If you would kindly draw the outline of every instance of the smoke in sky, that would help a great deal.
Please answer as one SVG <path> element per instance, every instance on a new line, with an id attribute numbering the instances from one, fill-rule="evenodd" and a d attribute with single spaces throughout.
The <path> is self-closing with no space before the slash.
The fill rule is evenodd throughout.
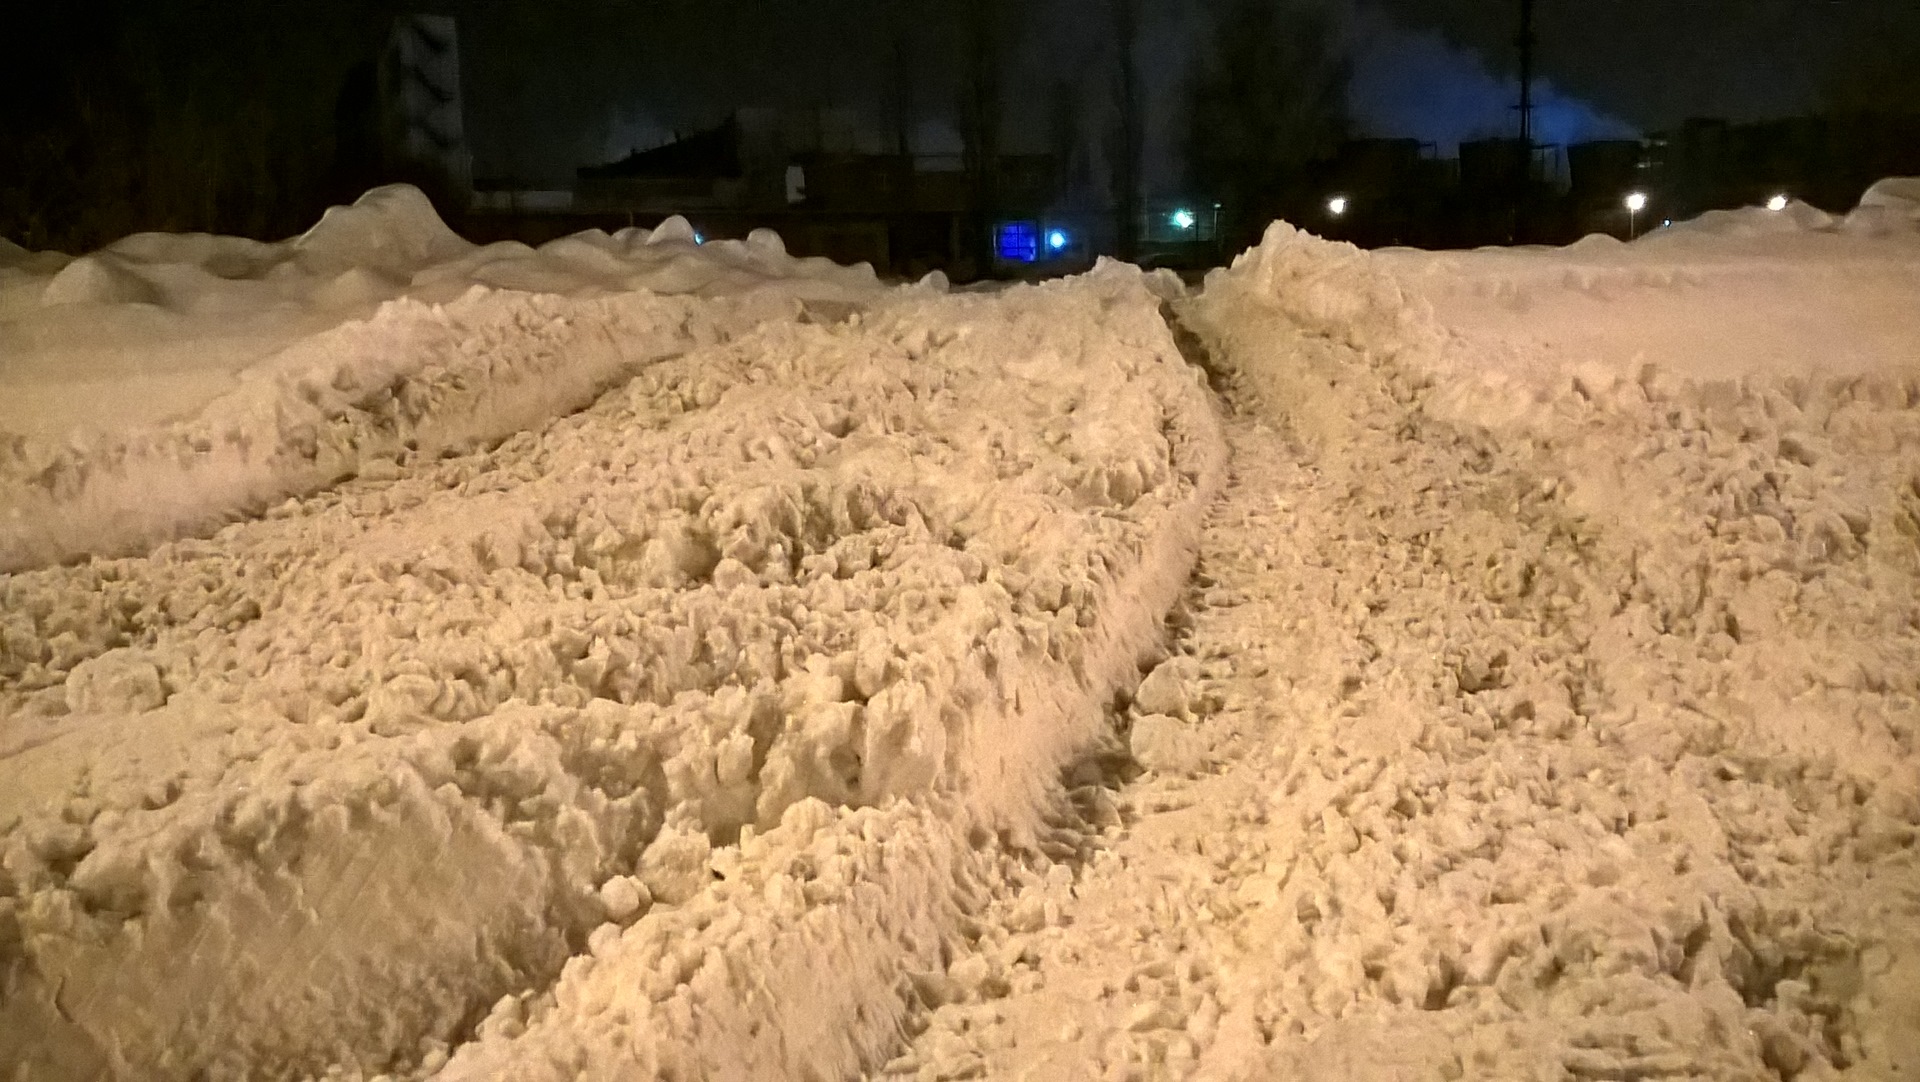
<path id="1" fill-rule="evenodd" d="M 1404 29 L 1377 12 L 1362 8 L 1354 14 L 1351 38 L 1355 68 L 1350 101 L 1357 127 L 1366 134 L 1417 138 L 1437 145 L 1440 156 L 1452 156 L 1461 140 L 1518 133 L 1516 80 L 1496 77 L 1477 54 L 1452 46 L 1436 34 Z M 1548 80 L 1535 80 L 1535 138 L 1539 143 L 1564 145 L 1594 139 L 1636 137 L 1634 126 L 1554 87 Z"/>

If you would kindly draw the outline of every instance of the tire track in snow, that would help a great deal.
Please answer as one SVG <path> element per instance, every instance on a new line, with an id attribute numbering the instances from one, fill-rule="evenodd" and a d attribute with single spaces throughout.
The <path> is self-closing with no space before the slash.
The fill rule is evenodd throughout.
<path id="1" fill-rule="evenodd" d="M 1799 1078 L 1855 1067 L 1868 1077 L 1913 1077 L 1920 1013 L 1920 882 L 1913 851 L 1920 811 L 1911 758 L 1916 706 L 1915 548 L 1901 535 L 1903 478 L 1920 446 L 1875 435 L 1912 424 L 1902 393 L 1855 395 L 1847 423 L 1893 502 L 1872 578 L 1774 538 L 1770 549 L 1677 545 L 1651 528 L 1607 532 L 1568 506 L 1553 479 L 1570 456 L 1613 453 L 1639 439 L 1669 449 L 1650 512 L 1711 524 L 1719 507 L 1695 412 L 1599 405 L 1615 430 L 1532 442 L 1425 415 L 1426 383 L 1335 331 L 1304 332 L 1279 312 L 1225 288 L 1189 313 L 1233 375 L 1233 480 L 1207 523 L 1189 630 L 1176 658 L 1150 676 L 1132 707 L 1132 749 L 1152 772 L 1125 791 L 1088 867 L 1033 862 L 975 931 L 975 950 L 956 961 L 883 1078 Z M 1800 740 L 1764 716 L 1768 678 L 1806 669 L 1789 636 L 1863 647 L 1864 671 L 1798 697 Z M 1798 624 L 1784 637 L 1751 612 L 1768 587 L 1736 571 L 1756 558 L 1802 569 Z M 1724 642 L 1730 610 L 1747 611 L 1745 643 Z M 1778 413 L 1758 391 L 1752 409 Z"/>

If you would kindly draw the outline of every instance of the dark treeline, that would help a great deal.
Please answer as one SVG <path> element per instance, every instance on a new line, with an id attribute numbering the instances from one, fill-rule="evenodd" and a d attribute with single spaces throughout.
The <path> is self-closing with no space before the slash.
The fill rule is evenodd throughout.
<path id="1" fill-rule="evenodd" d="M 1188 81 L 1188 123 L 1183 147 L 1191 187 L 1222 203 L 1221 237 L 1234 247 L 1253 241 L 1267 222 L 1317 198 L 1312 182 L 1314 164 L 1329 159 L 1352 131 L 1346 100 L 1352 65 L 1340 48 L 1333 20 L 1325 5 L 1294 0 L 1232 0 L 1220 15 L 1209 39 L 1195 55 Z"/>
<path id="2" fill-rule="evenodd" d="M 288 26 L 278 5 L 192 3 L 147 4 L 110 1 L 85 5 L 23 5 L 9 15 L 16 48 L 0 68 L 8 108 L 0 125 L 0 234 L 30 247 L 83 250 L 140 230 L 211 231 L 263 237 L 287 235 L 311 224 L 320 210 L 374 179 L 372 65 L 390 16 L 373 5 L 346 0 L 305 10 L 296 26 Z"/>

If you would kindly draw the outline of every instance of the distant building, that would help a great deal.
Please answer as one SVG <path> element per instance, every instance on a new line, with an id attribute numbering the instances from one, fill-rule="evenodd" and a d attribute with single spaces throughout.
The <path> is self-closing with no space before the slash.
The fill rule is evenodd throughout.
<path id="1" fill-rule="evenodd" d="M 384 149 L 389 172 L 465 192 L 472 188 L 472 165 L 465 132 L 457 27 L 453 17 L 416 14 L 396 17 L 379 68 L 379 92 Z"/>
<path id="2" fill-rule="evenodd" d="M 1621 232 L 1627 228 L 1626 196 L 1650 188 L 1646 145 L 1641 140 L 1601 140 L 1574 144 L 1567 149 L 1571 185 L 1567 197 L 1570 219 L 1577 234 Z M 1663 208 L 1663 215 L 1671 212 Z"/>
<path id="3" fill-rule="evenodd" d="M 480 232 L 505 231 L 510 219 L 522 219 L 510 232 L 523 238 L 530 229 L 572 230 L 593 225 L 651 225 L 671 215 L 685 215 L 706 237 L 741 236 L 758 226 L 776 229 L 795 254 L 826 256 L 842 263 L 866 262 L 885 272 L 913 276 L 935 268 L 1012 274 L 1090 258 L 1082 222 L 1060 212 L 1056 162 L 1047 155 L 1001 155 L 996 159 L 991 213 L 980 205 L 961 158 L 874 152 L 859 145 L 857 117 L 843 110 L 738 110 L 720 125 L 603 164 L 581 167 L 564 210 L 551 197 L 482 185 L 473 203 Z M 995 267 L 971 268 L 973 222 L 986 222 Z"/>
<path id="4" fill-rule="evenodd" d="M 1648 184 L 1666 199 L 1674 217 L 1691 217 L 1707 210 L 1761 204 L 1774 195 L 1784 195 L 1837 213 L 1852 209 L 1867 186 L 1887 176 L 1920 175 L 1920 115 L 1856 113 L 1825 116 L 1805 116 L 1738 124 L 1712 118 L 1691 119 L 1675 130 L 1656 134 L 1648 142 Z"/>

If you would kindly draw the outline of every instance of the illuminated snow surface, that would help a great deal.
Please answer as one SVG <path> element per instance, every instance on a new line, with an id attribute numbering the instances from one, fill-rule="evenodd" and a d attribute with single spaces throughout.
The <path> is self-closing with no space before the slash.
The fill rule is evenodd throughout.
<path id="1" fill-rule="evenodd" d="M 1360 252 L 1282 227 L 1195 292 L 1116 264 L 1049 286 L 961 295 L 786 256 L 772 236 L 698 246 L 684 223 L 527 247 L 466 245 L 409 189 L 381 189 L 289 243 L 140 236 L 76 261 L 0 245 L 0 764 L 0 1078 L 1341 1079 L 1920 1078 L 1920 183 L 1893 181 L 1842 220 L 1800 206 L 1714 215 L 1637 241 L 1470 253 Z"/>

